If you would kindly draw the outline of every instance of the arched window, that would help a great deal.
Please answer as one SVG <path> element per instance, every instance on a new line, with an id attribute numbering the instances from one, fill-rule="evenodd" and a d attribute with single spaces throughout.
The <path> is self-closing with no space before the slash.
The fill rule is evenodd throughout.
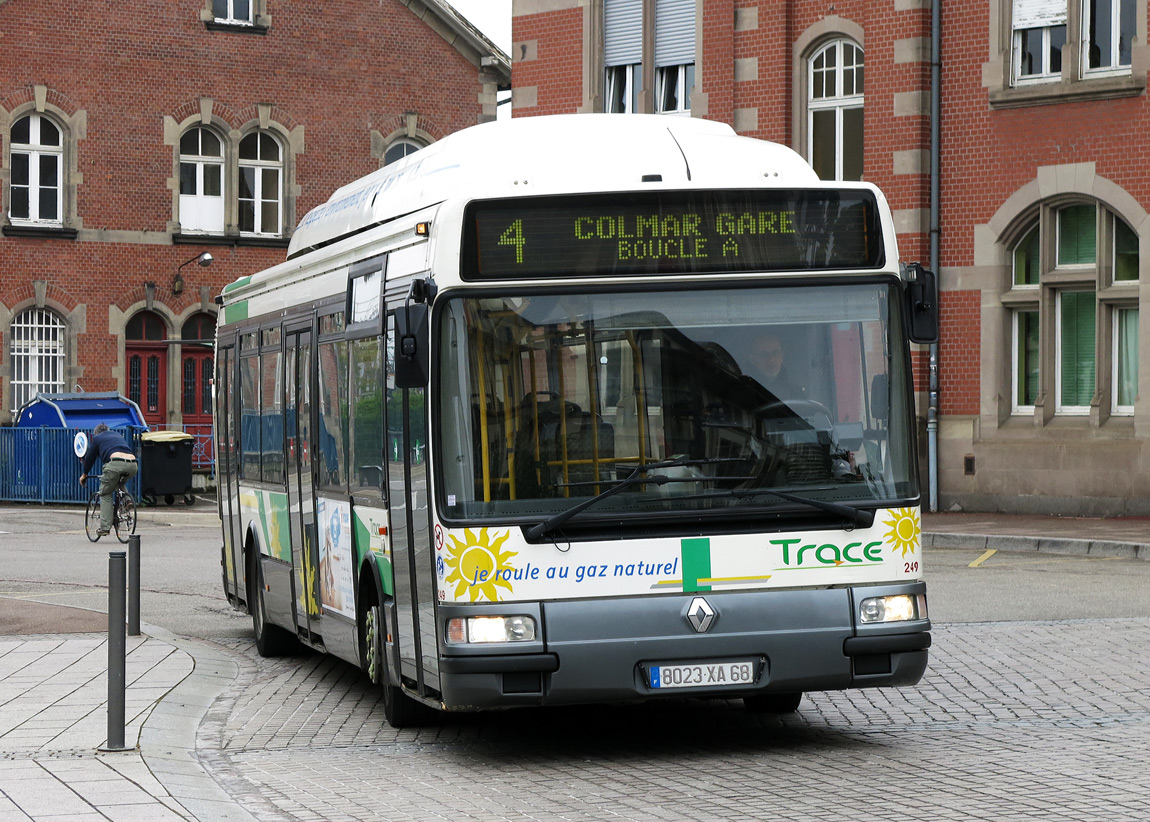
<path id="1" fill-rule="evenodd" d="M 282 233 L 283 217 L 283 154 L 279 141 L 268 132 L 261 131 L 249 134 L 241 140 L 239 148 L 239 181 L 238 204 L 239 228 L 242 233 L 269 235 L 278 235 Z"/>
<path id="2" fill-rule="evenodd" d="M 863 101 L 864 70 L 863 51 L 854 41 L 839 39 L 825 44 L 812 55 L 808 62 L 807 147 L 809 161 L 823 180 L 861 180 L 863 172 Z"/>
<path id="3" fill-rule="evenodd" d="M 10 133 L 11 157 L 10 205 L 9 216 L 13 223 L 61 225 L 63 217 L 63 135 L 60 127 L 48 117 L 38 113 L 33 113 L 15 120 Z"/>
<path id="4" fill-rule="evenodd" d="M 222 140 L 213 131 L 202 127 L 195 127 L 184 133 L 180 140 L 180 225 L 183 232 L 223 233 L 225 225 L 223 187 L 224 156 Z"/>
<path id="5" fill-rule="evenodd" d="M 402 138 L 392 143 L 385 151 L 383 164 L 386 165 L 393 163 L 419 150 L 423 145 L 413 140 Z"/>
<path id="6" fill-rule="evenodd" d="M 1112 415 L 1132 415 L 1138 390 L 1139 267 L 1139 237 L 1125 221 L 1098 202 L 1080 200 L 1043 203 L 1012 246 L 1012 284 L 1006 300 L 1010 314 L 1012 414 L 1032 414 L 1042 394 L 1058 415 L 1088 415 L 1099 398 Z M 1051 322 L 1053 326 L 1040 336 L 1040 323 Z"/>
<path id="7" fill-rule="evenodd" d="M 143 311 L 133 316 L 129 321 L 126 327 L 126 339 L 136 341 L 161 341 L 167 339 L 166 330 L 164 322 L 161 317 L 153 312 Z"/>
<path id="8" fill-rule="evenodd" d="M 33 399 L 37 392 L 58 393 L 64 391 L 65 335 L 65 324 L 57 315 L 48 309 L 32 308 L 19 313 L 13 321 L 10 330 L 10 350 L 12 366 L 11 390 L 12 404 L 11 409 L 14 415 L 27 402 Z"/>

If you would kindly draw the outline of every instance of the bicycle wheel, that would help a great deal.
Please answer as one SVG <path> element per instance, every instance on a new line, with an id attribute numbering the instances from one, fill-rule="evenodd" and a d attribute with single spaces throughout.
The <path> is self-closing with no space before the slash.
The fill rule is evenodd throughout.
<path id="1" fill-rule="evenodd" d="M 115 530 L 117 537 L 121 543 L 127 543 L 131 534 L 135 532 L 137 521 L 135 504 L 131 496 L 126 491 L 119 491 L 116 496 Z"/>
<path id="2" fill-rule="evenodd" d="M 100 539 L 98 532 L 100 517 L 100 500 L 98 492 L 93 494 L 87 506 L 85 520 L 85 529 L 88 539 L 94 543 Z"/>

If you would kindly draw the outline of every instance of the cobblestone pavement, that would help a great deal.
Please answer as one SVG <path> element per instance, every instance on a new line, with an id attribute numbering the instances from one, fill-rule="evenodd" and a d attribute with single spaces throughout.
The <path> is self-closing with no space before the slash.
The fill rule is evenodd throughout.
<path id="1" fill-rule="evenodd" d="M 383 722 L 381 701 L 350 666 L 318 655 L 280 661 L 259 659 L 244 640 L 230 646 L 242 663 L 240 677 L 199 726 L 198 754 L 218 782 L 260 820 L 661 820 L 797 820 L 891 818 L 905 820 L 1150 820 L 1150 619 L 1104 619 L 1050 622 L 935 625 L 930 671 L 917 688 L 820 693 L 806 696 L 798 714 L 779 718 L 748 715 L 739 702 L 672 701 L 642 705 L 445 716 L 436 726 L 398 731 Z"/>

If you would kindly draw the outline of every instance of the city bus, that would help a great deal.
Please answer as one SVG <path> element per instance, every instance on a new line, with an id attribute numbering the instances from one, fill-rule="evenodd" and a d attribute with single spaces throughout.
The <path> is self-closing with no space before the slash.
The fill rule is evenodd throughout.
<path id="1" fill-rule="evenodd" d="M 232 605 L 251 614 L 258 653 L 275 656 L 305 645 L 348 661 L 380 687 L 386 720 L 398 728 L 446 711 L 619 702 L 676 697 L 739 699 L 753 712 L 795 712 L 804 692 L 915 684 L 925 672 L 931 638 L 926 602 L 910 345 L 937 339 L 936 283 L 931 271 L 899 260 L 889 205 L 871 183 L 820 181 L 803 158 L 784 146 L 738 136 L 728 126 L 699 119 L 591 114 L 517 119 L 467 128 L 340 189 L 298 223 L 284 262 L 229 284 L 221 293 L 215 377 L 224 591 Z"/>

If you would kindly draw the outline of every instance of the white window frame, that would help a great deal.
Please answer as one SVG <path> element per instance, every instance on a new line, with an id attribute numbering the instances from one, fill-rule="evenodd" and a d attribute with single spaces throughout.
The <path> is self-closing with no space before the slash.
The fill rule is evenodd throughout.
<path id="1" fill-rule="evenodd" d="M 690 92 L 693 85 L 694 67 L 693 63 L 659 67 L 656 71 L 656 111 L 661 114 L 678 115 L 690 115 Z M 663 108 L 669 79 L 674 73 L 675 83 L 676 108 Z"/>
<path id="2" fill-rule="evenodd" d="M 1050 26 L 1021 30 L 1015 29 L 1012 34 L 1012 75 L 1015 85 L 1020 85 L 1055 82 L 1061 79 L 1061 60 L 1059 65 L 1056 69 L 1051 58 L 1053 53 L 1052 41 L 1054 30 L 1061 28 L 1064 44 L 1067 36 L 1066 25 Z M 1024 31 L 1040 32 L 1042 43 L 1041 47 L 1042 63 L 1039 71 L 1029 74 L 1022 74 L 1022 36 Z"/>
<path id="3" fill-rule="evenodd" d="M 638 113 L 637 101 L 639 89 L 636 74 L 641 78 L 642 68 L 640 63 L 632 64 L 607 66 L 605 70 L 605 85 L 604 108 L 607 113 Z M 615 87 L 622 82 L 622 109 L 616 110 L 610 107 L 615 97 Z"/>
<path id="4" fill-rule="evenodd" d="M 67 138 L 66 130 L 58 121 L 36 112 L 15 119 L 13 125 L 29 118 L 29 141 L 25 143 L 11 142 L 9 170 L 10 174 L 15 155 L 27 156 L 28 166 L 28 216 L 17 216 L 12 213 L 12 190 L 16 185 L 11 175 L 9 185 L 9 219 L 13 225 L 26 225 L 58 227 L 63 225 L 64 186 L 64 144 Z M 40 214 L 41 195 L 47 187 L 41 184 L 41 164 L 45 158 L 55 163 L 56 176 L 55 197 L 56 218 L 43 218 Z M 59 146 L 44 145 L 41 141 L 41 124 L 45 119 L 58 131 Z M 8 136 L 11 140 L 11 129 Z"/>
<path id="5" fill-rule="evenodd" d="M 255 4 L 256 0 L 219 0 L 226 8 L 226 16 L 220 16 L 216 11 L 217 1 L 213 0 L 212 4 L 213 12 L 215 15 L 215 22 L 233 25 L 254 25 Z M 248 7 L 247 17 L 239 16 L 236 15 L 235 9 L 238 2 L 246 2 Z"/>
<path id="6" fill-rule="evenodd" d="M 815 145 L 815 116 L 817 112 L 830 110 L 835 112 L 835 159 L 834 180 L 844 180 L 845 114 L 846 110 L 865 109 L 864 83 L 859 81 L 860 73 L 865 67 L 865 52 L 859 44 L 849 38 L 839 38 L 824 44 L 813 53 L 807 61 L 807 159 L 813 166 Z M 833 93 L 816 98 L 816 72 L 831 75 Z M 835 65 L 830 71 L 816 64 L 832 51 L 835 56 Z M 852 46 L 857 59 L 849 67 L 844 64 L 844 46 Z M 844 93 L 846 85 L 846 75 L 847 71 L 854 72 L 854 91 L 849 94 Z"/>
<path id="7" fill-rule="evenodd" d="M 244 236 L 282 236 L 284 221 L 283 182 L 284 178 L 284 147 L 281 141 L 269 131 L 254 131 L 245 136 L 240 142 L 241 146 L 245 140 L 255 137 L 258 158 L 238 159 L 239 175 L 237 182 L 237 222 L 242 226 L 244 209 L 251 207 L 254 229 L 239 231 Z M 239 183 L 246 169 L 254 170 L 253 198 L 244 198 Z M 263 225 L 263 204 L 272 202 L 276 204 L 276 225 L 273 229 Z M 274 142 L 278 156 L 273 159 L 263 158 L 263 137 L 267 137 Z M 268 171 L 275 171 L 275 190 L 269 195 L 264 186 L 265 176 Z"/>
<path id="8" fill-rule="evenodd" d="M 1095 313 L 1097 319 L 1098 293 L 1092 289 L 1069 288 L 1056 290 L 1055 295 L 1055 350 L 1054 354 L 1055 378 L 1054 390 L 1055 394 L 1055 410 L 1057 414 L 1068 416 L 1084 416 L 1089 414 L 1091 405 L 1064 405 L 1062 401 L 1062 386 L 1063 382 L 1062 365 L 1063 338 L 1062 305 L 1064 295 L 1070 293 L 1089 293 L 1094 297 Z M 1095 367 L 1095 392 L 1097 389 L 1097 373 L 1098 355 L 1097 344 L 1093 355 Z"/>
<path id="9" fill-rule="evenodd" d="M 223 137 L 213 130 L 197 125 L 188 130 L 202 129 L 216 138 L 220 145 L 220 155 L 185 154 L 181 151 L 179 158 L 180 168 L 179 180 L 182 186 L 184 164 L 195 166 L 195 192 L 190 194 L 179 193 L 181 232 L 188 233 L 223 234 L 225 230 L 225 206 L 227 190 L 227 180 L 225 174 L 226 143 Z M 204 180 L 206 167 L 217 167 L 220 178 L 220 195 L 205 194 Z M 183 138 L 188 132 L 181 136 L 181 144 Z"/>
<path id="10" fill-rule="evenodd" d="M 1061 76 L 1061 66 L 1054 70 L 1052 60 L 1052 39 L 1055 30 L 1062 29 L 1062 39 L 1064 44 L 1069 36 L 1069 21 L 1068 6 L 1074 0 L 1011 0 L 1011 76 L 1014 86 L 1057 81 Z M 1041 65 L 1038 72 L 1022 75 L 1022 36 L 1024 32 L 1037 32 L 1041 38 Z"/>
<path id="11" fill-rule="evenodd" d="M 1119 404 L 1120 370 L 1120 332 L 1122 315 L 1127 312 L 1139 313 L 1139 308 L 1135 306 L 1116 306 L 1112 313 L 1112 336 L 1111 413 L 1116 416 L 1133 416 L 1135 404 Z M 1138 385 L 1138 364 L 1134 363 L 1135 397 L 1140 393 Z M 1138 326 L 1142 325 L 1138 316 Z M 1137 340 L 1135 349 L 1137 352 Z"/>
<path id="12" fill-rule="evenodd" d="M 1038 307 L 1021 307 L 1011 310 L 1012 333 L 1011 354 L 1011 402 L 1012 414 L 1023 415 L 1033 415 L 1035 408 L 1034 404 L 1024 405 L 1019 403 L 1020 389 L 1019 381 L 1020 363 L 1023 341 L 1022 337 L 1021 316 L 1025 313 L 1038 313 Z M 1041 361 L 1041 350 L 1038 357 Z"/>
<path id="13" fill-rule="evenodd" d="M 25 403 L 34 398 L 36 392 L 61 393 L 65 387 L 66 323 L 50 309 L 33 307 L 17 314 L 10 327 L 11 389 L 12 413 L 14 417 Z"/>
<path id="14" fill-rule="evenodd" d="M 1089 15 L 1091 3 L 1097 0 L 1083 0 L 1080 7 L 1081 15 L 1081 63 L 1083 77 L 1118 76 L 1129 74 L 1132 68 L 1131 63 L 1120 63 L 1121 8 L 1125 4 L 1134 14 L 1133 22 L 1135 29 L 1131 34 L 1132 39 L 1136 38 L 1137 24 L 1136 0 L 1113 0 L 1117 13 L 1112 15 L 1110 30 L 1108 33 L 1113 61 L 1110 65 L 1101 65 L 1095 68 L 1090 67 L 1089 53 L 1091 45 L 1089 26 Z"/>

